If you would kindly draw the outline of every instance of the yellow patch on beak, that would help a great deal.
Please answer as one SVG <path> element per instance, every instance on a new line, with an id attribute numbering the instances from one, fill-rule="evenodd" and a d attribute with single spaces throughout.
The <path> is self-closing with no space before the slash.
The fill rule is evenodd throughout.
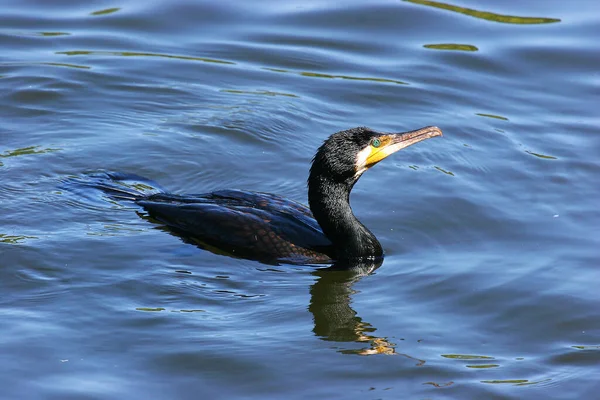
<path id="1" fill-rule="evenodd" d="M 355 176 L 358 177 L 365 171 L 390 155 L 404 148 L 429 138 L 442 135 L 441 129 L 435 127 L 428 127 L 417 130 L 403 133 L 385 134 L 373 138 L 367 147 L 358 152 L 356 159 Z"/>

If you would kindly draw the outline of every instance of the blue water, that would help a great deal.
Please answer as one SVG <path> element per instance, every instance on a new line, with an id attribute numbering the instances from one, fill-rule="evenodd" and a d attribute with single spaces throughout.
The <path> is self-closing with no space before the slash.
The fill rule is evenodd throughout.
<path id="1" fill-rule="evenodd" d="M 430 1 L 257 2 L 131 1 L 4 1 L 0 15 L 0 325 L 0 394 L 7 399 L 87 399 L 306 398 L 391 399 L 522 398 L 593 399 L 600 388 L 599 262 L 600 258 L 599 160 L 600 26 L 596 1 L 523 1 L 442 3 Z M 65 179 L 88 171 L 115 170 L 147 176 L 174 193 L 199 193 L 225 187 L 277 193 L 306 204 L 306 179 L 313 152 L 330 133 L 360 125 L 391 133 L 437 124 L 445 137 L 417 144 L 389 158 L 363 176 L 351 195 L 354 212 L 377 236 L 388 254 L 382 266 L 368 275 L 326 271 L 307 266 L 270 265 L 222 256 L 190 245 L 137 215 L 137 207 L 112 202 L 96 193 L 69 193 L 60 188 Z"/>

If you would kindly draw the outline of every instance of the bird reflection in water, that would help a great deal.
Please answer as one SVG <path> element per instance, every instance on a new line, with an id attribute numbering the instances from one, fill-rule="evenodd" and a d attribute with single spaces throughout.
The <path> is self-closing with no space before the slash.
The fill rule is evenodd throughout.
<path id="1" fill-rule="evenodd" d="M 330 267 L 317 270 L 313 274 L 317 279 L 310 289 L 311 298 L 309 308 L 314 320 L 314 333 L 324 341 L 365 343 L 369 345 L 358 349 L 342 349 L 338 351 L 344 354 L 367 355 L 401 355 L 415 361 L 417 366 L 423 365 L 426 361 L 402 353 L 398 353 L 396 349 L 397 345 L 384 337 L 379 337 L 375 335 L 376 328 L 361 319 L 351 305 L 353 295 L 358 292 L 352 286 L 357 282 L 377 269 L 381 264 L 383 259 L 368 261 L 354 261 L 351 265 L 338 263 Z"/>

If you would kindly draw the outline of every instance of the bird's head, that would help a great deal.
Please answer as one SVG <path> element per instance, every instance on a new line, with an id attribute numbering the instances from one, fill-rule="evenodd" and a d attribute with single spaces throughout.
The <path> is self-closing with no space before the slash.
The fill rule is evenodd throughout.
<path id="1" fill-rule="evenodd" d="M 366 127 L 358 127 L 338 132 L 330 136 L 321 146 L 314 157 L 311 169 L 311 178 L 315 173 L 341 183 L 346 183 L 352 186 L 365 171 L 390 155 L 404 148 L 424 140 L 438 136 L 442 136 L 441 130 L 436 127 L 427 127 L 412 131 L 397 133 L 378 132 Z"/>

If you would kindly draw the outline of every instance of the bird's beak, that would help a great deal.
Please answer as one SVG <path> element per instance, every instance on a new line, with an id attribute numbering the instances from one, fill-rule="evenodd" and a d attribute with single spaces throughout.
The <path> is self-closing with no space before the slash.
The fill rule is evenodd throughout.
<path id="1" fill-rule="evenodd" d="M 407 132 L 386 134 L 380 136 L 380 146 L 376 147 L 370 146 L 370 151 L 367 157 L 366 156 L 365 169 L 369 168 L 390 155 L 402 149 L 424 140 L 438 136 L 443 136 L 441 131 L 438 127 L 430 126 L 416 130 Z"/>

